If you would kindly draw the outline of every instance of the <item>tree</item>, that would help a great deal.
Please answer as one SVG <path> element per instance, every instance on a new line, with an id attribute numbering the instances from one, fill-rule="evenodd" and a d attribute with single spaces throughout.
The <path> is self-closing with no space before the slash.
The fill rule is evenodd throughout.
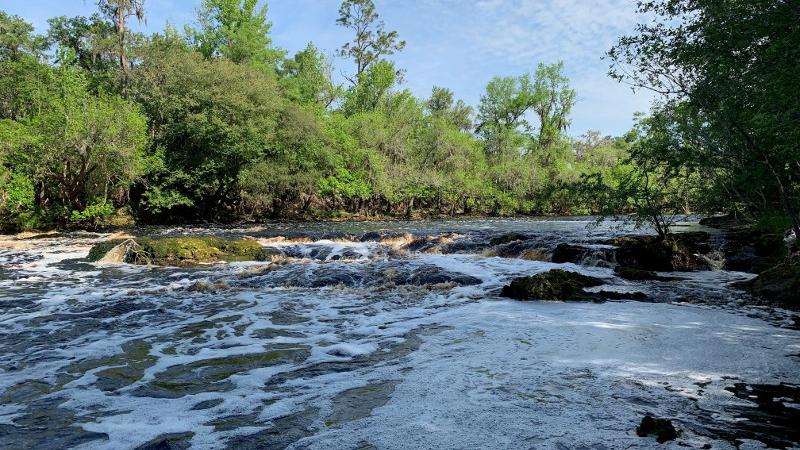
<path id="1" fill-rule="evenodd" d="M 569 79 L 562 74 L 564 63 L 559 63 L 552 65 L 539 64 L 535 75 L 534 88 L 534 103 L 532 107 L 539 121 L 538 135 L 536 141 L 540 149 L 548 149 L 560 140 L 563 132 L 565 132 L 570 124 L 569 115 L 575 103 L 576 93 L 569 85 Z"/>
<path id="2" fill-rule="evenodd" d="M 45 66 L 40 61 L 40 54 L 44 47 L 43 40 L 33 34 L 33 26 L 17 16 L 11 16 L 0 10 L 0 119 L 6 118 L 15 120 L 28 114 L 35 106 L 38 89 L 38 83 L 47 71 Z"/>
<path id="3" fill-rule="evenodd" d="M 207 59 L 223 57 L 235 63 L 249 64 L 257 68 L 275 70 L 279 62 L 284 57 L 285 52 L 272 46 L 272 41 L 269 34 L 272 25 L 267 19 L 267 5 L 258 8 L 258 0 L 203 0 L 197 12 L 197 21 L 198 29 L 187 28 L 187 34 L 193 44 Z"/>
<path id="4" fill-rule="evenodd" d="M 127 18 L 134 17 L 140 22 L 144 20 L 144 0 L 99 0 L 98 6 L 114 24 L 117 36 L 117 50 L 121 72 L 120 77 L 120 91 L 123 97 L 127 95 L 127 91 L 131 69 L 127 51 L 129 31 L 127 27 Z"/>
<path id="5" fill-rule="evenodd" d="M 107 95 L 95 96 L 89 92 L 86 78 L 82 71 L 74 66 L 74 59 L 62 56 L 62 60 L 69 61 L 56 69 L 41 104 L 35 113 L 18 121 L 12 152 L 16 153 L 15 170 L 24 172 L 40 186 L 40 204 L 55 203 L 65 208 L 67 212 L 82 211 L 93 202 L 106 203 L 119 188 L 125 190 L 138 174 L 141 154 L 146 141 L 146 123 L 137 106 L 119 97 Z"/>
<path id="6" fill-rule="evenodd" d="M 535 102 L 535 91 L 529 75 L 524 75 L 519 77 L 494 77 L 487 85 L 485 94 L 481 96 L 478 112 L 478 122 L 477 133 L 483 137 L 487 145 L 487 155 L 495 159 L 502 159 L 523 153 L 524 137 L 523 132 L 529 130 L 530 126 L 525 116 Z"/>
<path id="7" fill-rule="evenodd" d="M 465 104 L 462 100 L 454 101 L 454 93 L 449 89 L 436 86 L 433 86 L 431 95 L 427 101 L 427 108 L 433 116 L 443 118 L 451 123 L 461 130 L 466 131 L 472 129 L 472 107 Z"/>
<path id="8" fill-rule="evenodd" d="M 79 16 L 70 18 L 63 16 L 48 19 L 49 27 L 47 35 L 48 44 L 58 53 L 58 48 L 70 49 L 75 56 L 77 64 L 89 73 L 92 85 L 95 89 L 102 84 L 111 84 L 112 70 L 115 64 L 115 58 L 118 51 L 117 46 L 117 38 L 114 24 L 106 20 L 98 13 L 89 18 Z"/>
<path id="9" fill-rule="evenodd" d="M 718 174 L 717 183 L 747 203 L 747 191 L 753 187 L 754 177 L 739 178 L 738 174 L 758 174 L 764 183 L 759 189 L 769 205 L 782 209 L 795 235 L 800 235 L 800 219 L 797 212 L 800 160 L 797 144 L 800 140 L 800 79 L 796 76 L 800 69 L 800 11 L 795 2 L 764 0 L 738 1 L 710 0 L 653 0 L 639 3 L 639 11 L 653 19 L 638 27 L 636 35 L 622 37 L 608 53 L 612 61 L 611 75 L 621 81 L 662 94 L 666 103 L 688 110 L 695 122 L 693 138 L 700 144 L 685 148 L 680 157 L 687 161 L 702 161 L 710 173 Z"/>
<path id="10" fill-rule="evenodd" d="M 636 125 L 618 145 L 624 148 L 624 155 L 611 170 L 594 170 L 584 176 L 583 192 L 589 196 L 588 200 L 602 216 L 616 216 L 622 213 L 633 213 L 625 219 L 631 219 L 637 227 L 648 223 L 661 238 L 666 238 L 677 219 L 692 213 L 703 202 L 702 197 L 710 192 L 701 166 L 681 164 L 679 155 L 695 144 L 686 134 L 680 119 L 675 115 L 686 113 L 658 107 L 650 116 L 638 115 Z"/>
<path id="11" fill-rule="evenodd" d="M 397 83 L 397 71 L 393 63 L 384 60 L 372 65 L 368 70 L 360 74 L 358 82 L 348 90 L 342 109 L 348 115 L 366 112 L 374 111 L 380 106 L 381 102 L 385 101 Z"/>
<path id="12" fill-rule="evenodd" d="M 142 105 L 149 118 L 153 139 L 150 147 L 151 169 L 145 181 L 146 190 L 139 205 L 142 212 L 153 215 L 171 214 L 177 211 L 189 215 L 218 218 L 236 206 L 239 178 L 244 169 L 266 155 L 274 145 L 274 136 L 283 103 L 275 77 L 248 65 L 236 64 L 226 59 L 204 59 L 200 53 L 169 46 L 156 45 L 145 52 L 142 64 L 136 68 L 136 78 L 132 86 L 133 97 Z"/>
<path id="13" fill-rule="evenodd" d="M 341 49 L 337 52 L 340 57 L 351 58 L 356 62 L 356 74 L 352 77 L 348 78 L 353 85 L 357 84 L 362 74 L 374 63 L 378 61 L 383 57 L 391 55 L 405 47 L 406 42 L 398 39 L 398 33 L 394 31 L 386 32 L 384 22 L 379 20 L 379 16 L 372 0 L 344 0 L 339 9 L 339 16 L 337 24 L 355 31 L 355 37 L 353 41 L 343 45 Z"/>
<path id="14" fill-rule="evenodd" d="M 282 81 L 288 97 L 292 100 L 302 104 L 315 104 L 327 108 L 341 95 L 341 87 L 335 84 L 332 79 L 332 66 L 330 61 L 310 42 L 305 49 L 299 52 L 291 59 L 284 62 L 282 69 Z"/>

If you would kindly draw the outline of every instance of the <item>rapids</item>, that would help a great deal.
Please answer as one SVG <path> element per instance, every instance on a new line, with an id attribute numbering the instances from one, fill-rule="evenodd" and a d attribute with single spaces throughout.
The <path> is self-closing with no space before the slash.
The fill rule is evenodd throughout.
<path id="1" fill-rule="evenodd" d="M 729 285 L 753 277 L 747 273 L 718 271 L 679 273 L 680 280 L 632 282 L 615 277 L 606 238 L 637 232 L 614 222 L 588 228 L 591 219 L 503 220 L 281 224 L 244 228 L 156 228 L 138 231 L 150 235 L 212 234 L 229 237 L 251 237 L 276 251 L 272 261 L 222 264 L 185 268 L 92 264 L 84 260 L 91 246 L 109 237 L 102 233 L 65 233 L 25 238 L 0 237 L 0 449 L 179 449 L 184 448 L 405 449 L 527 448 L 582 449 L 653 448 L 656 439 L 638 437 L 635 428 L 645 414 L 671 419 L 681 435 L 663 448 L 800 448 L 800 320 L 793 312 L 747 305 L 747 296 Z M 520 302 L 497 297 L 500 290 L 513 277 L 538 273 L 557 267 L 605 279 L 604 290 L 642 291 L 651 302 L 611 301 L 602 303 Z M 582 244 L 598 250 L 579 265 L 544 262 L 524 257 L 549 253 L 560 243 Z M 525 241 L 506 242 L 508 233 L 524 234 Z M 693 232 L 701 227 L 687 223 L 679 229 Z"/>

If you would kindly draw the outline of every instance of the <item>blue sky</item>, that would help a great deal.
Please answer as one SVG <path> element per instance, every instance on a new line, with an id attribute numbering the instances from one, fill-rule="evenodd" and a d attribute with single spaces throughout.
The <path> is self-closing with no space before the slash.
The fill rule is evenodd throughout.
<path id="1" fill-rule="evenodd" d="M 605 134 L 622 134 L 630 128 L 634 111 L 647 111 L 652 95 L 646 92 L 635 93 L 607 77 L 608 63 L 600 58 L 619 35 L 632 32 L 637 20 L 633 0 L 376 0 L 378 11 L 389 29 L 396 30 L 408 44 L 405 50 L 393 58 L 407 71 L 406 86 L 419 96 L 427 96 L 434 85 L 449 87 L 469 104 L 476 105 L 487 82 L 495 75 L 517 75 L 534 70 L 539 62 L 552 63 L 564 60 L 566 72 L 578 94 L 578 102 L 573 112 L 570 133 L 576 136 L 594 128 Z M 268 5 L 274 43 L 292 52 L 302 49 L 310 41 L 330 54 L 350 37 L 348 31 L 335 25 L 339 0 L 270 0 Z M 0 9 L 19 15 L 35 25 L 39 32 L 45 32 L 48 18 L 57 15 L 88 15 L 95 11 L 95 0 L 0 0 Z M 183 24 L 191 22 L 199 0 L 146 0 L 147 23 L 133 26 L 141 31 L 160 31 L 168 20 L 182 29 Z M 337 72 L 352 70 L 349 61 L 334 59 Z"/>

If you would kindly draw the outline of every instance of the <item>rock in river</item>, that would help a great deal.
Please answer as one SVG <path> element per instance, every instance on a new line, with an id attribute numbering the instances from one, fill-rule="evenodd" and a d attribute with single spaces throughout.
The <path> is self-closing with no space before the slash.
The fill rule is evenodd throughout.
<path id="1" fill-rule="evenodd" d="M 703 239 L 708 239 L 708 235 L 703 233 L 686 233 L 682 235 L 678 235 L 663 239 L 653 236 L 629 236 L 614 239 L 608 243 L 619 246 L 616 252 L 616 260 L 618 264 L 628 267 L 650 271 L 696 271 L 709 269 L 709 263 L 698 255 L 708 248 L 704 248 Z"/>
<path id="2" fill-rule="evenodd" d="M 558 269 L 528 277 L 522 277 L 512 280 L 511 284 L 502 288 L 501 295 L 507 297 L 519 300 L 591 300 L 596 298 L 595 294 L 586 293 L 583 288 L 602 285 L 603 281 L 597 278 Z"/>
<path id="3" fill-rule="evenodd" d="M 658 443 L 663 443 L 674 439 L 679 435 L 670 420 L 657 418 L 647 415 L 642 420 L 640 424 L 637 428 L 637 435 L 641 437 L 655 436 Z"/>
<path id="4" fill-rule="evenodd" d="M 192 266 L 197 264 L 238 261 L 265 261 L 271 258 L 273 251 L 250 239 L 231 240 L 212 236 L 188 237 L 138 238 L 121 241 L 107 241 L 96 244 L 90 251 L 87 259 L 94 262 L 125 263 L 148 265 Z"/>

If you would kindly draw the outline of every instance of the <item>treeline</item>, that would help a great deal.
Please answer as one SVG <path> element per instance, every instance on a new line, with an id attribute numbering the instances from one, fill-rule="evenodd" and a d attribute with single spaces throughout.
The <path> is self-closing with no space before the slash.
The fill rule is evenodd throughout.
<path id="1" fill-rule="evenodd" d="M 46 35 L 37 35 L 23 19 L 0 11 L 0 228 L 6 231 L 51 226 L 104 224 L 126 217 L 149 223 L 311 218 L 484 214 L 633 214 L 634 219 L 650 223 L 663 236 L 679 215 L 696 212 L 732 212 L 772 229 L 792 228 L 800 235 L 800 149 L 800 10 L 796 3 L 777 0 L 651 0 L 638 4 L 647 20 L 634 35 L 622 37 L 608 53 L 612 76 L 636 88 L 656 91 L 662 97 L 626 136 L 611 138 L 592 131 L 575 140 L 566 134 L 576 97 L 560 64 L 539 64 L 534 73 L 490 79 L 475 110 L 445 87 L 434 87 L 428 98 L 419 99 L 401 85 L 405 73 L 390 58 L 405 47 L 397 32 L 386 30 L 371 0 L 343 0 L 337 23 L 354 34 L 336 53 L 352 67 L 342 85 L 334 80 L 332 60 L 312 44 L 292 56 L 272 43 L 266 6 L 255 0 L 202 0 L 194 22 L 181 31 L 171 27 L 148 37 L 130 30 L 131 23 L 146 18 L 144 0 L 101 0 L 93 17 L 53 17 Z"/>
<path id="2" fill-rule="evenodd" d="M 97 14 L 90 17 L 57 17 L 50 20 L 46 35 L 36 35 L 25 20 L 0 11 L 0 221 L 6 230 L 68 224 L 93 225 L 123 212 L 145 222 L 227 221 L 272 218 L 323 218 L 341 215 L 410 217 L 416 215 L 590 213 L 574 187 L 583 175 L 616 171 L 629 143 L 591 133 L 576 141 L 565 134 L 575 96 L 560 64 L 540 65 L 533 74 L 491 79 L 475 111 L 446 88 L 435 86 L 428 98 L 419 99 L 401 85 L 404 74 L 389 58 L 406 45 L 394 31 L 386 31 L 371 0 L 345 0 L 340 6 L 338 24 L 351 30 L 355 38 L 337 51 L 338 56 L 352 61 L 354 69 L 342 85 L 334 82 L 332 61 L 312 43 L 293 56 L 272 44 L 266 7 L 253 0 L 203 0 L 192 25 L 181 31 L 170 27 L 149 37 L 131 31 L 130 24 L 145 17 L 144 0 L 101 0 Z"/>

